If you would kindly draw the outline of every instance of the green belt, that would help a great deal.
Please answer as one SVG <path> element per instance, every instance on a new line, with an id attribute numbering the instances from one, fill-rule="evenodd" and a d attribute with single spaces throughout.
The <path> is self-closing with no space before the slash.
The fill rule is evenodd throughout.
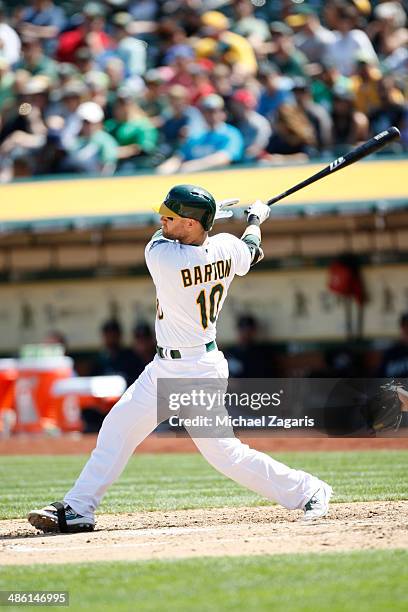
<path id="1" fill-rule="evenodd" d="M 179 349 L 172 349 L 169 353 L 171 359 L 181 359 L 182 355 Z M 205 344 L 206 353 L 215 350 L 217 347 L 215 340 Z M 156 351 L 159 357 L 164 358 L 166 358 L 166 356 L 163 348 L 157 345 L 156 350 Z"/>

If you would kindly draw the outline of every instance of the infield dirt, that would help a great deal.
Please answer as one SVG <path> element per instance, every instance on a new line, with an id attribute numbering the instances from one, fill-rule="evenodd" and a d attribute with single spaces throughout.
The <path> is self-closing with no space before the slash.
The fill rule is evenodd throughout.
<path id="1" fill-rule="evenodd" d="M 0 521 L 0 565 L 46 563 L 73 563 L 89 561 L 103 561 L 155 559 L 171 559 L 200 556 L 243 555 L 312 552 L 326 552 L 375 549 L 408 548 L 408 501 L 373 502 L 332 504 L 328 516 L 311 524 L 299 522 L 302 511 L 289 511 L 276 506 L 182 510 L 170 512 L 149 512 L 129 514 L 98 515 L 96 530 L 91 533 L 67 534 L 40 534 L 24 520 L 10 520 Z"/>

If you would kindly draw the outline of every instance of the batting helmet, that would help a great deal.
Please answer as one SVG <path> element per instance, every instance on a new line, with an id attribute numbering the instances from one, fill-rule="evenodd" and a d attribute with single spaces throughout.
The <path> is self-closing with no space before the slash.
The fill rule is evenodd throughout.
<path id="1" fill-rule="evenodd" d="M 173 218 L 191 218 L 199 221 L 206 231 L 210 230 L 213 224 L 216 212 L 216 203 L 214 197 L 206 190 L 198 186 L 187 184 L 182 184 L 174 187 L 169 191 L 163 203 L 154 209 L 161 215 Z"/>

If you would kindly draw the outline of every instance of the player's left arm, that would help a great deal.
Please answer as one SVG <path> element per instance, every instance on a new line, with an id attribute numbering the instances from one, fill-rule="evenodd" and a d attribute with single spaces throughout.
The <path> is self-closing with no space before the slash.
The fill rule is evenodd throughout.
<path id="1" fill-rule="evenodd" d="M 263 259 L 264 255 L 261 245 L 261 232 L 260 225 L 268 218 L 270 211 L 269 206 L 258 200 L 247 209 L 247 214 L 249 223 L 242 236 L 241 240 L 245 243 L 249 250 L 251 255 L 251 267 Z"/>

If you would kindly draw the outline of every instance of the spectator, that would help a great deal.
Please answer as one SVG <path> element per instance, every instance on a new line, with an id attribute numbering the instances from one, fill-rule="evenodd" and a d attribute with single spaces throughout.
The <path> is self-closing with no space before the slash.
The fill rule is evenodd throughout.
<path id="1" fill-rule="evenodd" d="M 83 22 L 76 28 L 64 32 L 59 36 L 56 56 L 58 61 L 65 62 L 75 63 L 77 51 L 84 47 L 88 48 L 92 57 L 97 57 L 113 45 L 112 39 L 105 31 L 105 10 L 102 4 L 92 1 L 85 4 L 83 11 Z"/>
<path id="2" fill-rule="evenodd" d="M 178 84 L 188 88 L 193 85 L 193 78 L 189 68 L 193 64 L 195 57 L 194 51 L 190 45 L 186 44 L 181 44 L 170 47 L 163 59 L 163 64 L 172 68 L 173 75 L 169 80 L 168 85 L 173 85 Z"/>
<path id="3" fill-rule="evenodd" d="M 330 31 L 336 31 L 338 28 L 338 18 L 339 20 L 338 10 L 343 7 L 348 5 L 348 0 L 326 0 L 323 4 L 323 8 L 322 13 L 323 21 Z"/>
<path id="4" fill-rule="evenodd" d="M 369 125 L 367 116 L 355 109 L 355 101 L 354 94 L 349 90 L 344 90 L 340 88 L 335 88 L 333 92 L 333 106 L 331 115 L 333 127 L 333 141 L 335 144 L 335 150 L 336 154 L 343 154 L 354 146 L 368 138 L 368 129 Z"/>
<path id="5" fill-rule="evenodd" d="M 401 91 L 395 87 L 395 82 L 393 77 L 390 75 L 384 77 L 379 81 L 378 86 L 379 103 L 377 107 L 369 116 L 371 133 L 376 134 L 392 125 L 398 127 L 402 132 L 406 119 L 406 115 L 407 109 Z M 399 148 L 395 151 L 400 152 Z M 399 147 L 399 144 L 395 144 Z"/>
<path id="6" fill-rule="evenodd" d="M 256 17 L 254 13 L 254 4 L 249 0 L 235 0 L 233 6 L 234 18 L 234 22 L 231 28 L 232 31 L 246 39 L 255 50 L 259 49 L 261 43 L 266 42 L 270 37 L 268 26 L 264 19 Z"/>
<path id="7" fill-rule="evenodd" d="M 83 79 L 88 91 L 88 97 L 90 101 L 94 102 L 105 109 L 108 103 L 109 93 L 109 78 L 107 74 L 99 70 L 92 70 L 82 75 Z"/>
<path id="8" fill-rule="evenodd" d="M 5 10 L 5 6 L 2 0 L 0 0 L 0 57 L 4 58 L 10 66 L 16 64 L 20 57 L 21 45 L 20 39 L 16 31 L 8 24 Z"/>
<path id="9" fill-rule="evenodd" d="M 386 72 L 394 74 L 396 77 L 400 77 L 405 80 L 408 75 L 408 50 L 406 46 L 399 48 L 383 62 L 383 67 Z"/>
<path id="10" fill-rule="evenodd" d="M 213 93 L 217 92 L 224 100 L 228 100 L 232 95 L 234 88 L 234 80 L 232 75 L 232 71 L 231 67 L 225 64 L 216 64 L 211 71 L 211 82 L 213 85 L 212 91 L 208 93 Z"/>
<path id="11" fill-rule="evenodd" d="M 118 158 L 118 148 L 114 138 L 103 129 L 104 112 L 102 108 L 94 102 L 84 102 L 77 108 L 77 114 L 82 122 L 81 132 L 68 156 L 64 164 L 66 170 L 82 173 L 87 172 L 93 173 L 112 174 L 115 169 Z"/>
<path id="12" fill-rule="evenodd" d="M 181 85 L 174 85 L 168 91 L 169 108 L 166 112 L 166 118 L 161 131 L 164 139 L 161 149 L 163 154 L 167 156 L 172 155 L 182 144 L 186 139 L 201 132 L 205 131 L 206 127 L 205 121 L 198 109 L 188 104 L 189 91 Z"/>
<path id="13" fill-rule="evenodd" d="M 119 162 L 119 168 L 124 169 L 136 168 L 147 165 L 149 160 L 156 149 L 158 138 L 158 132 L 144 112 L 133 99 L 132 93 L 125 86 L 118 91 L 117 100 L 113 108 L 113 118 L 109 119 L 105 122 L 105 129 L 115 140 L 118 146 L 117 155 Z"/>
<path id="14" fill-rule="evenodd" d="M 408 312 L 406 312 L 401 315 L 399 322 L 400 336 L 399 340 L 384 352 L 378 374 L 379 377 L 400 378 L 408 378 Z"/>
<path id="15" fill-rule="evenodd" d="M 321 23 L 318 15 L 311 7 L 300 5 L 296 8 L 296 12 L 286 18 L 286 22 L 290 27 L 295 28 L 297 32 L 294 37 L 294 43 L 296 48 L 302 52 L 309 62 L 315 63 L 319 63 L 326 54 L 329 45 L 333 43 L 336 38 L 334 32 L 324 27 Z"/>
<path id="16" fill-rule="evenodd" d="M 289 103 L 293 102 L 293 96 L 291 90 L 291 80 L 281 76 L 272 65 L 268 64 L 262 67 L 259 72 L 259 78 L 262 88 L 258 104 L 257 111 L 271 122 L 273 122 L 275 115 L 278 111 L 280 106 L 284 103 Z"/>
<path id="17" fill-rule="evenodd" d="M 238 318 L 236 325 L 237 333 L 237 341 L 235 345 L 224 351 L 228 364 L 231 378 L 258 378 L 274 376 L 275 374 L 270 352 L 259 343 L 259 324 L 256 318 L 251 315 L 244 315 Z"/>
<path id="18" fill-rule="evenodd" d="M 33 0 L 30 7 L 26 8 L 22 14 L 18 29 L 22 35 L 36 38 L 40 40 L 47 55 L 53 55 L 56 49 L 57 41 L 58 36 L 65 26 L 67 20 L 64 12 L 62 8 L 57 6 L 50 0 Z"/>
<path id="19" fill-rule="evenodd" d="M 29 176 L 34 174 L 37 158 L 31 154 L 41 150 L 46 141 L 47 129 L 45 121 L 49 90 L 49 82 L 47 78 L 42 76 L 36 76 L 28 80 L 23 86 L 21 91 L 23 103 L 18 106 L 18 113 L 13 115 L 4 125 L 0 132 L 0 164 L 3 168 L 7 167 L 12 176 L 15 172 L 16 164 L 25 167 L 24 174 Z"/>
<path id="20" fill-rule="evenodd" d="M 214 93 L 202 99 L 200 107 L 208 127 L 201 135 L 189 137 L 176 154 L 159 166 L 158 171 L 163 174 L 170 174 L 177 171 L 188 172 L 195 172 L 210 168 L 227 166 L 234 162 L 242 159 L 244 145 L 242 136 L 237 128 L 225 123 L 224 99 Z"/>
<path id="21" fill-rule="evenodd" d="M 243 76 L 247 76 L 254 75 L 257 70 L 257 62 L 255 54 L 249 42 L 242 36 L 231 31 L 229 20 L 221 12 L 215 11 L 207 11 L 202 16 L 202 21 L 203 31 L 207 37 L 198 40 L 196 44 L 196 52 L 198 57 L 210 57 L 216 60 L 225 62 L 230 65 L 234 73 Z"/>
<path id="22" fill-rule="evenodd" d="M 298 106 L 294 104 L 282 104 L 279 109 L 273 127 L 273 132 L 267 147 L 267 151 L 269 155 L 264 156 L 265 161 L 278 162 L 283 162 L 287 156 L 291 156 L 295 159 L 302 161 L 307 159 L 311 148 L 315 148 L 317 143 L 314 129 L 312 124 L 303 110 Z"/>
<path id="23" fill-rule="evenodd" d="M 406 15 L 403 2 L 375 2 L 373 18 L 369 23 L 369 0 L 331 0 L 299 4 L 287 1 L 259 8 L 252 0 L 233 0 L 225 4 L 207 0 L 136 1 L 110 0 L 86 2 L 82 14 L 66 15 L 72 9 L 53 0 L 34 0 L 14 10 L 12 18 L 7 19 L 4 0 L 0 0 L 0 112 L 1 180 L 47 172 L 111 172 L 157 165 L 166 155 L 171 158 L 159 170 L 166 173 L 171 168 L 189 171 L 226 166 L 242 158 L 270 162 L 285 162 L 291 154 L 297 160 L 333 148 L 329 155 L 340 154 L 369 135 L 392 123 L 399 126 L 403 139 L 386 150 L 397 152 L 408 143 L 408 111 L 404 99 L 408 62 Z M 87 101 L 95 104 L 107 119 L 106 126 L 118 140 L 110 138 L 99 121 L 84 121 L 78 116 L 78 108 Z M 39 86 L 31 78 L 47 79 L 46 91 L 30 94 L 25 89 Z M 234 126 L 227 125 L 223 105 L 228 106 Z M 267 155 L 262 154 L 263 144 L 272 129 Z M 203 100 L 209 100 L 218 108 L 201 109 Z M 117 120 L 126 106 L 130 119 Z M 381 70 L 370 38 L 381 59 Z M 331 136 L 328 125 L 335 120 Z M 135 123 L 144 127 L 135 133 Z M 15 113 L 23 104 L 23 115 Z M 303 79 L 312 79 L 305 88 Z M 160 129 L 160 149 L 156 140 Z M 251 107 L 255 95 L 257 108 Z M 14 23 L 23 43 L 13 29 Z"/>
<path id="24" fill-rule="evenodd" d="M 359 56 L 357 60 L 355 73 L 351 77 L 351 88 L 355 95 L 355 106 L 357 110 L 367 115 L 376 110 L 380 104 L 379 89 L 379 84 L 382 75 L 378 65 L 368 58 L 364 56 Z"/>
<path id="25" fill-rule="evenodd" d="M 63 119 L 63 123 L 61 129 L 61 139 L 62 145 L 65 150 L 70 150 L 73 148 L 81 130 L 82 122 L 77 112 L 80 105 L 87 93 L 87 87 L 80 81 L 73 80 L 66 85 L 61 91 L 61 99 L 59 107 L 56 111 L 55 115 Z"/>
<path id="26" fill-rule="evenodd" d="M 33 76 L 39 75 L 48 77 L 52 81 L 56 81 L 57 77 L 57 65 L 55 61 L 46 56 L 42 48 L 40 40 L 38 38 L 26 37 L 22 39 L 22 58 L 15 66 L 16 70 L 24 70 L 28 72 Z"/>
<path id="27" fill-rule="evenodd" d="M 74 57 L 75 63 L 75 67 L 80 75 L 85 75 L 97 69 L 97 65 L 95 60 L 89 48 L 85 47 L 80 47 L 75 53 Z"/>
<path id="28" fill-rule="evenodd" d="M 159 69 L 151 69 L 146 72 L 144 78 L 146 87 L 140 100 L 140 106 L 147 114 L 155 127 L 160 127 L 163 123 L 163 114 L 167 106 L 163 90 L 165 81 Z"/>
<path id="29" fill-rule="evenodd" d="M 199 36 L 201 27 L 201 16 L 202 10 L 207 10 L 208 6 L 197 7 L 196 3 L 189 0 L 186 2 L 183 0 L 176 0 L 177 4 L 177 9 L 173 12 L 174 5 L 168 4 L 163 7 L 163 11 L 175 21 L 178 27 L 183 32 L 177 32 L 176 36 L 178 40 L 175 42 L 182 42 L 187 39 Z"/>
<path id="30" fill-rule="evenodd" d="M 374 12 L 375 20 L 369 26 L 374 46 L 382 62 L 384 69 L 396 76 L 400 76 L 405 79 L 408 74 L 408 51 L 407 47 L 408 37 L 408 30 L 406 27 L 406 19 L 407 17 L 402 5 L 397 2 L 384 2 L 377 6 Z"/>
<path id="31" fill-rule="evenodd" d="M 363 55 L 375 63 L 378 63 L 378 59 L 370 40 L 367 35 L 363 30 L 356 28 L 358 13 L 354 6 L 350 5 L 344 5 L 337 8 L 337 25 L 336 40 L 329 45 L 325 59 L 334 64 L 343 75 L 348 76 L 354 72 L 358 55 Z"/>
<path id="32" fill-rule="evenodd" d="M 154 63 L 155 66 L 162 66 L 164 62 L 164 58 L 169 49 L 177 45 L 181 45 L 185 43 L 187 38 L 186 33 L 184 29 L 179 22 L 175 20 L 174 16 L 171 18 L 164 18 L 160 20 L 155 29 L 155 37 L 156 47 L 153 51 Z"/>
<path id="33" fill-rule="evenodd" d="M 116 95 L 116 91 L 122 86 L 127 83 L 125 67 L 123 60 L 118 57 L 112 55 L 107 58 L 103 66 L 104 73 L 108 76 L 109 82 L 109 88 L 112 101 Z M 139 89 L 143 92 L 144 86 L 143 79 L 136 78 L 134 82 L 139 84 Z M 131 79 L 129 82 L 134 83 Z"/>
<path id="34" fill-rule="evenodd" d="M 230 109 L 233 120 L 232 122 L 239 130 L 243 137 L 244 143 L 244 160 L 247 161 L 258 159 L 265 150 L 272 132 L 271 126 L 267 119 L 255 111 L 257 103 L 256 98 L 250 90 L 246 89 L 238 89 L 232 96 L 230 103 Z"/>
<path id="35" fill-rule="evenodd" d="M 199 104 L 201 99 L 213 93 L 217 92 L 223 97 L 224 95 L 218 84 L 215 84 L 217 71 L 225 68 L 228 72 L 230 68 L 222 64 L 214 67 L 211 61 L 206 61 L 209 66 L 205 64 L 205 60 L 201 60 L 201 62 L 194 63 L 189 66 L 189 70 L 192 80 L 191 84 L 188 88 L 190 104 L 196 106 Z M 211 81 L 209 74 L 211 70 Z"/>
<path id="36" fill-rule="evenodd" d="M 124 62 L 126 77 L 137 75 L 142 76 L 146 71 L 146 64 L 147 58 L 146 43 L 130 35 L 132 21 L 132 17 L 129 13 L 123 12 L 115 14 L 112 18 L 114 29 L 113 38 L 116 43 L 116 47 L 114 53 Z"/>
<path id="37" fill-rule="evenodd" d="M 293 30 L 285 24 L 281 22 L 273 22 L 269 25 L 272 38 L 272 43 L 270 43 L 270 49 L 268 57 L 284 76 L 304 76 L 307 59 L 305 55 L 294 46 Z"/>
<path id="38" fill-rule="evenodd" d="M 408 31 L 406 27 L 406 15 L 403 6 L 398 2 L 384 2 L 377 5 L 374 10 L 374 20 L 368 25 L 368 31 L 378 56 L 383 60 L 391 56 L 400 49 L 404 48 L 408 41 Z"/>
<path id="39" fill-rule="evenodd" d="M 333 105 L 333 93 L 334 89 L 343 91 L 352 90 L 352 83 L 350 78 L 342 75 L 336 66 L 331 62 L 321 60 L 321 71 L 311 83 L 311 89 L 312 97 L 315 103 L 324 107 L 327 111 L 331 112 Z"/>
<path id="40" fill-rule="evenodd" d="M 152 361 L 156 353 L 156 340 L 153 331 L 149 324 L 145 323 L 139 323 L 132 329 L 132 336 L 133 340 L 132 345 L 132 349 L 136 357 L 141 363 L 141 372 L 146 365 Z"/>
<path id="41" fill-rule="evenodd" d="M 108 79 L 107 101 L 107 105 L 109 109 L 108 115 L 111 115 L 111 110 L 116 99 L 117 91 L 123 86 L 127 87 L 129 85 L 130 90 L 134 84 L 131 78 L 128 82 L 125 76 L 125 67 L 123 61 L 118 57 L 112 56 L 106 59 L 104 66 L 104 72 Z M 144 89 L 144 84 L 143 79 L 136 77 L 135 89 L 135 93 L 141 93 Z"/>
<path id="42" fill-rule="evenodd" d="M 132 384 L 137 376 L 140 369 L 140 362 L 135 356 L 132 350 L 123 347 L 122 342 L 122 329 L 120 324 L 116 319 L 112 319 L 105 322 L 101 328 L 103 347 L 96 360 L 92 373 L 92 375 L 122 375 L 126 380 L 128 385 Z"/>
<path id="43" fill-rule="evenodd" d="M 303 112 L 313 126 L 315 135 L 314 139 L 316 143 L 317 150 L 321 153 L 328 152 L 331 148 L 333 143 L 332 138 L 332 121 L 330 115 L 324 106 L 314 103 L 310 92 L 310 88 L 306 80 L 301 77 L 294 79 L 293 91 L 297 105 Z"/>
<path id="44" fill-rule="evenodd" d="M 159 6 L 158 0 L 130 0 L 129 5 L 129 10 L 135 20 L 139 21 L 148 22 L 155 22 L 157 18 L 158 14 Z"/>
<path id="45" fill-rule="evenodd" d="M 13 72 L 10 68 L 9 62 L 4 57 L 0 56 L 0 118 L 2 112 L 4 116 L 6 111 L 12 108 L 15 98 L 14 86 L 15 82 L 15 76 Z M 1 129 L 1 122 L 0 127 Z"/>

